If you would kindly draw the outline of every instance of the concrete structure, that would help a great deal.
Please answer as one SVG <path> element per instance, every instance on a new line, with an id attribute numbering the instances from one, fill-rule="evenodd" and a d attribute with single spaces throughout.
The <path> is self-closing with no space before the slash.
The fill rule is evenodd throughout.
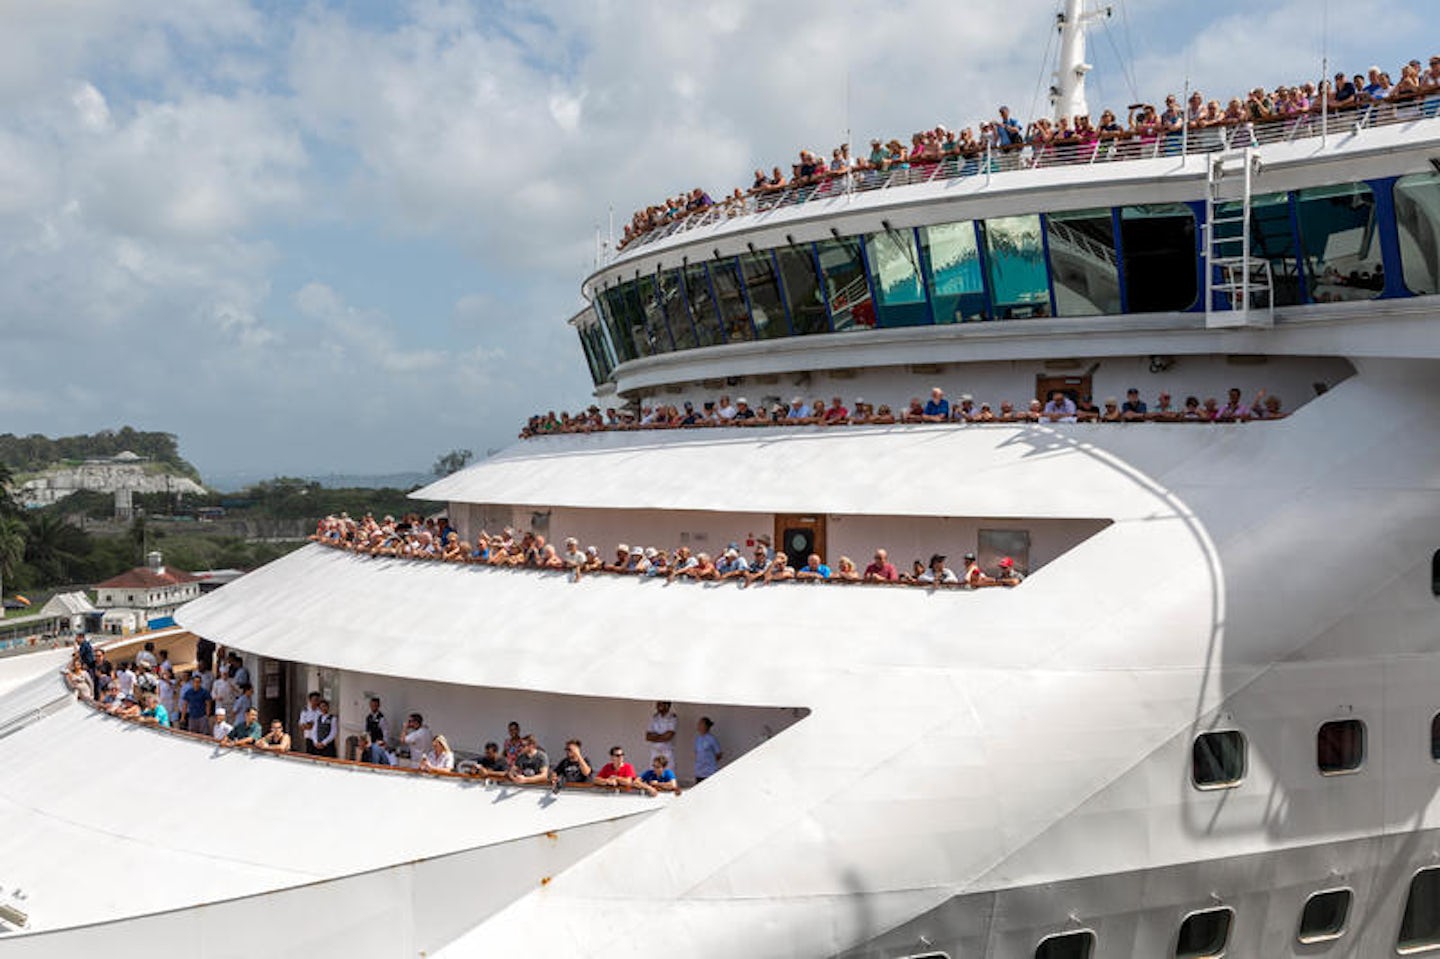
<path id="1" fill-rule="evenodd" d="M 88 460 L 76 467 L 46 470 L 20 484 L 15 494 L 18 501 L 27 508 L 37 508 L 51 505 L 80 490 L 93 491 L 116 495 L 117 512 L 129 509 L 129 500 L 135 493 L 165 493 L 189 495 L 204 495 L 206 489 L 188 477 L 148 470 L 146 461 L 132 452 L 126 451 L 109 458 Z"/>

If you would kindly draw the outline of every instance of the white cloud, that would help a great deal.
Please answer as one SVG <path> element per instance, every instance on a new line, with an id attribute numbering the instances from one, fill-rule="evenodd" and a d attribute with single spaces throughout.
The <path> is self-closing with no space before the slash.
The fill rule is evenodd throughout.
<path id="1" fill-rule="evenodd" d="M 782 3 L 742 0 L 700 6 L 659 0 L 560 0 L 544 5 L 413 0 L 366 20 L 365 4 L 253 5 L 242 0 L 7 0 L 0 40 L 0 328 L 8 349 L 0 409 L 25 415 L 28 428 L 56 432 L 114 426 L 118 417 L 178 432 L 202 466 L 231 467 L 267 462 L 368 469 L 426 465 L 441 448 L 499 446 L 531 407 L 575 407 L 589 392 L 580 352 L 565 319 L 578 307 L 578 283 L 593 263 L 593 230 L 613 203 L 619 223 L 636 207 L 698 184 L 717 194 L 804 148 L 827 150 L 847 135 L 857 147 L 873 134 L 898 135 L 939 122 L 956 127 L 989 115 L 1002 100 L 1024 115 L 1049 76 L 1040 66 L 1055 0 L 896 0 L 881 7 L 852 0 Z M 1315 75 L 1322 39 L 1313 5 L 1292 0 L 1258 11 L 1238 0 L 1199 6 L 1181 0 L 1132 1 L 1141 94 L 1156 98 L 1190 76 L 1210 94 Z M 1422 36 L 1428 10 L 1415 0 L 1356 0 L 1332 18 L 1331 55 L 1352 70 Z M 1123 104 L 1129 94 L 1112 62 L 1119 20 L 1091 44 L 1103 73 L 1094 99 Z M 59 401 L 35 410 L 28 397 L 52 395 L 55 369 L 68 374 Z M 458 263 L 437 266 L 436 248 L 463 253 Z"/>

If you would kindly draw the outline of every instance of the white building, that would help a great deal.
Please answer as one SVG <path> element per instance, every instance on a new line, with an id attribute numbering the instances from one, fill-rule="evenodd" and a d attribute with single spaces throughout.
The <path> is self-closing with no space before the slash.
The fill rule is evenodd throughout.
<path id="1" fill-rule="evenodd" d="M 102 622 L 105 632 L 126 633 L 143 629 L 149 622 L 172 616 L 178 607 L 200 595 L 200 579 L 186 571 L 165 567 L 159 550 L 147 553 L 147 566 L 134 568 L 97 585 L 97 606 L 105 611 Z"/>

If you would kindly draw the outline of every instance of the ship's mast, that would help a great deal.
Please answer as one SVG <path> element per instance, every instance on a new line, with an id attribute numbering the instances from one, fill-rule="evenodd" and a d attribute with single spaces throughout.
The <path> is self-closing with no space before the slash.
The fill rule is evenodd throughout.
<path id="1" fill-rule="evenodd" d="M 1085 33 L 1090 24 L 1108 18 L 1112 12 L 1110 7 L 1086 9 L 1086 0 L 1066 0 L 1064 12 L 1057 15 L 1057 26 L 1060 33 L 1059 61 L 1051 90 L 1051 97 L 1055 118 L 1085 115 L 1089 113 L 1085 89 L 1086 76 L 1093 66 L 1085 61 Z"/>

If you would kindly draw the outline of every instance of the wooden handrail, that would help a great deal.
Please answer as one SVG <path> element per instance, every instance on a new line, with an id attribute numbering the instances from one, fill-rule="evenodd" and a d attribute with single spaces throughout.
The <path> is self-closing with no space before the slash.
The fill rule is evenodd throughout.
<path id="1" fill-rule="evenodd" d="M 80 698 L 79 702 L 105 717 L 134 726 L 205 744 L 214 748 L 240 751 L 286 759 L 299 760 L 323 765 L 376 773 L 447 779 L 468 783 L 485 783 L 494 782 L 504 787 L 549 792 L 553 787 L 548 784 L 524 784 L 502 779 L 452 771 L 414 768 L 395 765 L 385 766 L 332 757 L 313 755 L 293 750 L 287 751 L 268 750 L 254 745 L 227 744 L 208 735 L 197 733 L 171 726 L 162 726 L 139 719 L 126 718 L 111 712 L 95 701 Z M 565 791 L 576 789 L 603 792 L 644 794 L 642 788 L 601 786 L 591 783 L 567 783 L 562 787 Z"/>

